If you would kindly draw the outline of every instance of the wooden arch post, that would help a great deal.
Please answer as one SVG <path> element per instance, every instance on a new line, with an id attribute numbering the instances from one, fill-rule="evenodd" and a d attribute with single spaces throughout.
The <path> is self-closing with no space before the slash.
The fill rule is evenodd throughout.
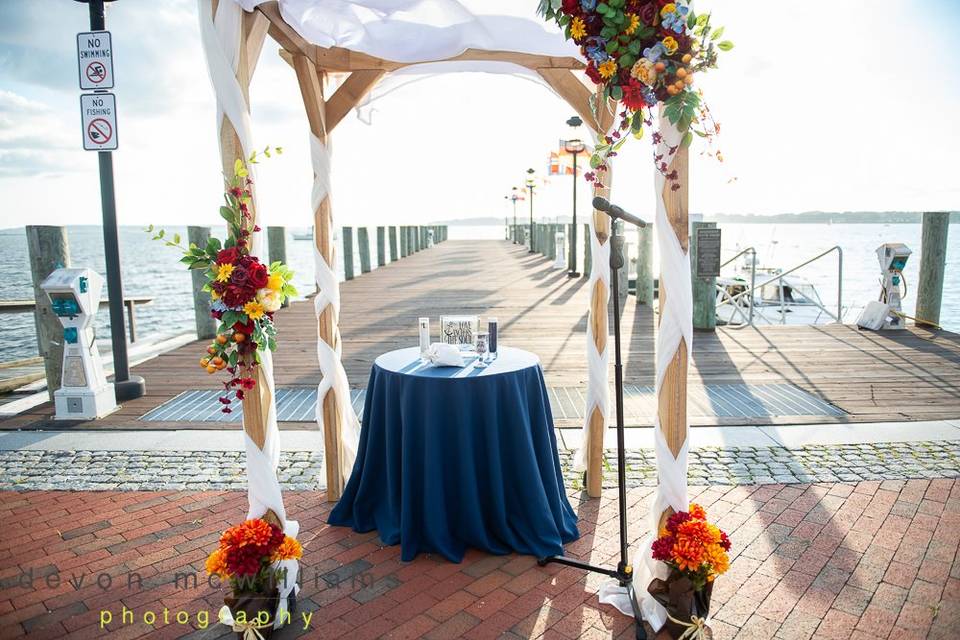
<path id="1" fill-rule="evenodd" d="M 672 455 L 677 457 L 687 438 L 687 386 L 689 346 L 682 337 L 676 351 L 672 356 L 661 383 L 657 400 L 660 426 Z M 670 180 L 665 181 L 662 192 L 668 220 L 684 253 L 688 253 L 689 248 L 688 209 L 689 179 L 689 148 L 681 143 L 673 157 L 665 173 L 677 172 L 676 181 L 680 188 L 672 190 Z M 658 328 L 663 316 L 664 305 L 670 292 L 666 291 L 660 278 Z M 674 510 L 668 506 L 660 516 L 660 529 L 664 524 Z"/>
<path id="2" fill-rule="evenodd" d="M 256 384 L 252 390 L 246 392 L 242 401 L 242 422 L 244 431 L 261 450 L 266 438 L 266 422 L 273 396 L 274 379 L 266 375 L 262 367 L 255 367 L 253 374 Z M 249 87 L 267 32 L 268 22 L 261 14 L 244 12 L 240 37 L 239 54 L 236 76 L 249 112 Z M 236 160 L 246 160 L 239 135 L 233 124 L 225 114 L 221 123 L 219 142 L 223 173 L 226 180 L 233 176 Z M 276 514 L 268 510 L 263 517 L 278 526 L 282 524 Z M 251 221 L 256 223 L 257 214 L 256 197 L 249 205 Z M 212 15 L 215 16 L 220 0 L 211 0 Z"/>

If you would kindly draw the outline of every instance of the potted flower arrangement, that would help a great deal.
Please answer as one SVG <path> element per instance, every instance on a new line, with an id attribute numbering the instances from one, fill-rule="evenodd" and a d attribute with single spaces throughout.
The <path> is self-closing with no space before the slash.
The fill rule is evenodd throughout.
<path id="1" fill-rule="evenodd" d="M 218 548 L 207 557 L 205 567 L 208 574 L 229 582 L 231 595 L 224 599 L 225 605 L 220 612 L 220 622 L 230 625 L 240 638 L 245 640 L 269 638 L 278 619 L 281 591 L 287 581 L 295 579 L 287 572 L 302 555 L 302 547 L 296 539 L 283 533 L 281 528 L 258 517 L 228 529 L 221 535 Z"/>
<path id="2" fill-rule="evenodd" d="M 719 131 L 695 86 L 695 79 L 700 73 L 717 66 L 718 52 L 731 50 L 734 43 L 722 39 L 724 27 L 712 28 L 709 14 L 695 14 L 687 0 L 541 0 L 538 11 L 547 21 L 554 22 L 562 28 L 566 38 L 578 45 L 586 61 L 586 74 L 600 89 L 601 102 L 592 104 L 595 112 L 611 99 L 622 105 L 617 126 L 596 146 L 590 162 L 594 171 L 605 171 L 607 159 L 615 155 L 629 137 L 642 138 L 645 125 L 651 124 L 650 108 L 662 102 L 665 117 L 684 134 L 682 145 L 690 145 L 694 135 L 709 138 Z M 665 172 L 668 164 L 658 157 L 656 166 Z M 584 177 L 592 181 L 598 177 L 591 172 Z"/>
<path id="3" fill-rule="evenodd" d="M 726 533 L 707 521 L 705 509 L 696 504 L 691 504 L 688 510 L 672 514 L 652 545 L 652 555 L 654 559 L 665 563 L 671 570 L 666 580 L 653 579 L 647 590 L 667 610 L 667 621 L 657 637 L 678 639 L 706 637 L 707 621 L 713 584 L 716 577 L 727 571 L 730 563 L 728 554 L 731 544 Z"/>
<path id="4" fill-rule="evenodd" d="M 210 313 L 218 322 L 217 335 L 198 363 L 211 375 L 224 369 L 230 376 L 224 383 L 224 393 L 220 398 L 223 413 L 231 413 L 231 391 L 242 401 L 245 392 L 256 387 L 254 372 L 260 361 L 262 352 L 276 349 L 276 330 L 272 316 L 287 298 L 298 294 L 292 283 L 293 272 L 279 261 L 266 265 L 251 253 L 252 235 L 261 229 L 253 221 L 251 210 L 253 182 L 245 162 L 237 158 L 233 177 L 227 180 L 224 205 L 218 211 L 228 224 L 228 237 L 222 244 L 218 238 L 210 238 L 205 246 L 182 246 L 179 234 L 168 236 L 164 230 L 148 226 L 147 232 L 156 234 L 152 237 L 180 250 L 184 253 L 180 261 L 192 270 L 203 270 L 207 279 L 203 288 L 211 297 Z M 248 160 L 251 164 L 257 162 L 258 152 L 253 152 Z M 271 156 L 270 146 L 261 153 L 267 157 Z M 282 154 L 282 148 L 278 147 L 274 151 Z"/>

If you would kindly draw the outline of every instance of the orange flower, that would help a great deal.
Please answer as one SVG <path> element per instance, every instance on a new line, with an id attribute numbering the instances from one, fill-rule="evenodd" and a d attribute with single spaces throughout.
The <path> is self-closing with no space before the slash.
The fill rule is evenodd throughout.
<path id="1" fill-rule="evenodd" d="M 689 507 L 688 512 L 691 518 L 697 520 L 706 520 L 706 513 L 703 507 L 695 503 L 691 503 Z"/>
<path id="2" fill-rule="evenodd" d="M 273 534 L 270 524 L 260 518 L 256 519 L 248 520 L 241 524 L 230 528 L 223 533 L 220 539 L 221 548 L 237 547 L 241 547 L 249 545 L 268 545 Z"/>
<path id="3" fill-rule="evenodd" d="M 718 544 L 720 541 L 720 531 L 714 526 L 709 524 L 702 520 L 689 520 L 680 524 L 677 529 L 677 536 L 679 540 L 687 540 L 696 545 L 703 546 L 710 544 Z"/>
<path id="4" fill-rule="evenodd" d="M 704 562 L 704 547 L 701 545 L 688 539 L 678 539 L 673 548 L 673 559 L 679 570 L 683 571 L 688 570 L 693 571 L 697 571 Z"/>
<path id="5" fill-rule="evenodd" d="M 302 555 L 302 547 L 296 539 L 290 536 L 285 536 L 284 540 L 272 556 L 271 561 L 275 562 L 280 560 L 299 559 Z"/>
<path id="6" fill-rule="evenodd" d="M 729 568 L 729 557 L 726 551 L 718 544 L 710 544 L 705 549 L 705 559 L 711 566 L 711 572 L 710 577 L 711 581 L 717 575 L 725 573 Z"/>
<path id="7" fill-rule="evenodd" d="M 226 567 L 226 555 L 225 550 L 218 548 L 211 553 L 206 560 L 205 567 L 208 575 L 217 575 L 223 578 L 228 578 L 230 577 Z"/>

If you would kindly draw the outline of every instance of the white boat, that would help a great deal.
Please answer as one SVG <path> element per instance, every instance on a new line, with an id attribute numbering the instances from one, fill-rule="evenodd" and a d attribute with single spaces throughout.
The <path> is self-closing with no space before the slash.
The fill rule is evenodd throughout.
<path id="1" fill-rule="evenodd" d="M 824 303 L 815 285 L 808 280 L 798 275 L 793 271 L 840 248 L 834 248 L 786 272 L 782 269 L 755 266 L 755 253 L 748 250 L 737 255 L 742 259 L 734 265 L 734 273 L 717 278 L 716 320 L 718 325 L 815 325 L 842 321 L 843 309 L 838 313 L 837 308 L 828 308 Z M 839 271 L 842 275 L 842 263 Z"/>

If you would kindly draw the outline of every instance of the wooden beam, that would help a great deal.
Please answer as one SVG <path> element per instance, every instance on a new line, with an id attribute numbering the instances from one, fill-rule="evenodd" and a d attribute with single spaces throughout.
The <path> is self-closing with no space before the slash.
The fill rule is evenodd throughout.
<path id="1" fill-rule="evenodd" d="M 602 490 L 602 480 L 604 447 L 603 443 L 606 426 L 605 415 L 595 406 L 590 415 L 587 438 L 587 476 L 586 485 L 588 495 L 593 498 L 600 497 Z M 594 345 L 598 353 L 602 353 L 607 347 L 608 337 L 608 299 L 609 291 L 602 279 L 597 279 L 592 292 L 589 313 L 589 319 Z M 593 210 L 594 231 L 598 244 L 603 245 L 609 241 L 611 228 L 609 216 L 601 211 Z M 612 175 L 612 165 L 608 160 L 607 171 L 598 171 L 598 181 L 594 183 L 594 196 L 609 198 Z M 605 264 L 604 268 L 610 270 Z"/>
<path id="2" fill-rule="evenodd" d="M 272 399 L 273 380 L 266 375 L 262 367 L 256 367 L 253 374 L 256 383 L 254 388 L 246 392 L 242 401 L 243 421 L 243 429 L 260 450 L 264 446 L 266 435 L 266 422 Z M 237 130 L 225 115 L 220 128 L 220 146 L 223 174 L 226 180 L 234 177 L 234 166 L 237 159 L 245 160 L 245 155 Z M 248 29 L 241 29 L 240 57 L 236 74 L 249 110 L 249 89 L 251 74 L 251 62 L 249 56 L 251 52 L 246 39 Z M 273 511 L 268 510 L 263 519 L 280 526 L 280 520 Z M 255 196 L 249 207 L 252 222 L 256 222 L 257 207 Z M 218 0 L 211 0 L 211 8 L 215 17 Z"/>
<path id="3" fill-rule="evenodd" d="M 323 70 L 318 68 L 311 59 L 303 55 L 293 55 L 290 60 L 296 73 L 306 113 L 311 131 L 323 144 L 327 144 L 329 132 L 327 120 L 327 106 L 323 90 Z M 322 399 L 322 408 L 325 454 L 325 468 L 327 483 L 327 501 L 336 502 L 342 494 L 343 482 L 340 466 L 342 455 L 342 427 L 335 393 L 331 388 Z M 325 262 L 333 268 L 335 258 L 334 233 L 331 202 L 328 194 L 320 203 L 314 214 L 314 224 L 316 248 Z M 329 304 L 318 316 L 318 337 L 335 350 L 340 340 L 337 314 Z"/>
<path id="4" fill-rule="evenodd" d="M 243 35 L 245 42 L 246 52 L 249 68 L 248 74 L 251 79 L 261 54 L 270 23 L 262 13 L 254 11 L 255 12 L 245 12 L 243 20 Z"/>
<path id="5" fill-rule="evenodd" d="M 326 122 L 328 134 L 334 130 L 337 125 L 369 92 L 385 74 L 385 70 L 358 70 L 350 73 L 349 77 L 344 81 L 327 102 L 326 107 Z"/>
<path id="6" fill-rule="evenodd" d="M 277 1 L 273 0 L 256 6 L 256 11 L 264 16 L 269 21 L 268 34 L 284 49 L 292 53 L 297 53 L 312 57 L 315 47 L 300 35 L 282 18 Z"/>
<path id="7" fill-rule="evenodd" d="M 670 361 L 659 390 L 658 401 L 658 414 L 662 431 L 672 455 L 676 458 L 687 437 L 687 402 L 688 346 L 682 338 Z M 680 188 L 675 190 L 671 188 L 672 180 L 665 180 L 662 194 L 666 207 L 667 218 L 684 252 L 688 251 L 688 235 L 689 148 L 681 144 L 673 157 L 666 172 L 677 171 L 677 182 Z M 667 296 L 674 294 L 665 288 L 661 277 L 659 292 L 659 304 L 658 325 L 663 316 Z M 661 527 L 674 511 L 668 507 L 660 516 Z M 666 119 L 661 117 L 661 123 L 665 125 Z"/>
<path id="8" fill-rule="evenodd" d="M 614 113 L 612 105 L 595 115 L 591 104 L 594 94 L 583 82 L 568 69 L 544 68 L 535 69 L 541 76 L 577 113 L 590 128 L 599 135 L 605 135 L 612 126 Z"/>

